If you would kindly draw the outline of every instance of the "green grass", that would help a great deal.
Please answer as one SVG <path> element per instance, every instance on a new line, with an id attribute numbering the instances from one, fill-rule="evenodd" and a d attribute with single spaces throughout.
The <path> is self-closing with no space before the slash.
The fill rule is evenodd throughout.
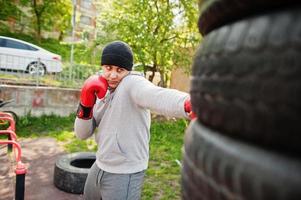
<path id="1" fill-rule="evenodd" d="M 180 172 L 181 168 L 176 162 L 181 160 L 181 149 L 183 145 L 183 139 L 185 130 L 187 126 L 187 120 L 167 121 L 159 121 L 153 120 L 151 128 L 150 157 L 148 171 L 147 169 L 142 195 L 142 200 L 151 200 L 155 199 L 170 200 L 180 199 Z M 66 152 L 91 151 L 96 151 L 97 147 L 94 140 L 90 139 L 82 141 L 77 139 L 74 135 L 73 126 L 75 115 L 71 115 L 68 117 L 46 116 L 42 116 L 38 118 L 29 115 L 25 117 L 21 117 L 17 125 L 18 138 L 53 137 L 60 143 L 62 144 Z"/>
<path id="2" fill-rule="evenodd" d="M 187 122 L 184 120 L 179 120 L 177 121 L 153 122 L 151 128 L 150 156 L 149 167 L 146 173 L 146 177 L 143 190 L 143 194 L 142 199 L 164 199 L 168 200 L 173 199 L 180 199 L 180 172 L 181 168 L 176 162 L 181 160 L 181 149 L 183 145 L 183 138 L 185 129 L 187 126 Z"/>
<path id="3" fill-rule="evenodd" d="M 96 151 L 97 147 L 95 143 L 92 138 L 87 140 L 80 140 L 75 137 L 73 130 L 73 126 L 75 115 L 71 115 L 68 117 L 59 117 L 52 115 L 53 116 L 48 116 L 34 117 L 30 115 L 25 116 L 27 117 L 21 117 L 17 125 L 17 129 L 18 137 L 28 138 L 45 137 L 47 136 L 55 138 L 58 142 L 62 143 L 64 148 L 66 152 L 90 151 Z"/>

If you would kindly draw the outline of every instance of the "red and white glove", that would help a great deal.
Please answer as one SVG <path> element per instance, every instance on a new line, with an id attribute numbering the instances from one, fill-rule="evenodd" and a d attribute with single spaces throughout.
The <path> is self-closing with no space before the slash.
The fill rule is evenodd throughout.
<path id="1" fill-rule="evenodd" d="M 108 88 L 108 84 L 105 78 L 101 76 L 97 75 L 92 75 L 94 76 L 91 76 L 85 81 L 81 90 L 80 101 L 80 103 L 77 112 L 77 117 L 83 119 L 91 119 L 93 115 L 93 107 L 96 101 L 96 96 L 101 99 L 105 96 Z"/>
<path id="2" fill-rule="evenodd" d="M 185 99 L 184 105 L 184 109 L 185 111 L 188 115 L 190 119 L 191 120 L 196 118 L 196 114 L 192 111 L 192 107 L 191 103 L 190 98 L 186 100 Z"/>

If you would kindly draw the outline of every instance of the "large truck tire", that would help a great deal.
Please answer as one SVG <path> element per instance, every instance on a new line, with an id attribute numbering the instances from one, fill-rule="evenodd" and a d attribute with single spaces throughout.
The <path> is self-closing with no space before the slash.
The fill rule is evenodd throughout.
<path id="1" fill-rule="evenodd" d="M 95 153 L 91 152 L 79 152 L 77 153 L 73 153 L 60 156 L 57 160 L 55 164 L 54 175 L 54 185 L 59 189 L 69 193 L 79 194 L 83 194 L 85 182 L 90 169 L 95 161 L 96 157 Z"/>
<path id="2" fill-rule="evenodd" d="M 197 200 L 201 199 L 220 200 L 271 200 L 296 200 L 301 199 L 301 164 L 300 160 L 295 159 L 260 148 L 233 139 L 207 128 L 196 121 L 193 121 L 186 131 L 182 173 L 182 195 L 184 200 Z"/>
<path id="3" fill-rule="evenodd" d="M 199 30 L 202 35 L 206 35 L 213 30 L 218 28 L 224 25 L 240 20 L 244 18 L 285 8 L 286 7 L 292 7 L 296 6 L 301 5 L 301 2 L 298 0 L 199 0 L 199 6 L 200 14 L 199 18 L 198 23 Z"/>
<path id="4" fill-rule="evenodd" d="M 300 156 L 301 150 L 301 77 L 301 9 L 297 8 L 249 18 L 217 29 L 206 36 L 194 59 L 190 94 L 193 108 L 197 115 L 200 122 L 208 126 L 232 137 L 241 139 L 254 144 Z"/>

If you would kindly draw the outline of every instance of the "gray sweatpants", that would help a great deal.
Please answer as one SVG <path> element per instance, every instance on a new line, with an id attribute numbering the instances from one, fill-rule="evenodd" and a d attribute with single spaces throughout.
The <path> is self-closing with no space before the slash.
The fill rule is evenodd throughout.
<path id="1" fill-rule="evenodd" d="M 84 193 L 84 199 L 87 200 L 139 200 L 141 196 L 141 192 L 145 173 L 145 171 L 140 172 L 131 174 L 115 174 L 104 171 L 98 168 L 95 162 L 90 170 L 85 184 Z"/>

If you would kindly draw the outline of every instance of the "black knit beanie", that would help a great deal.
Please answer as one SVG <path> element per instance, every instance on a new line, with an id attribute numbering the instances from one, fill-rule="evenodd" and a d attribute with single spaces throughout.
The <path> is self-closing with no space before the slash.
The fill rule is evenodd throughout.
<path id="1" fill-rule="evenodd" d="M 103 50 L 101 60 L 101 65 L 114 65 L 123 68 L 128 69 L 126 70 L 130 71 L 132 70 L 133 62 L 133 54 L 131 49 L 128 44 L 125 43 L 121 41 L 115 41 L 106 45 Z"/>

